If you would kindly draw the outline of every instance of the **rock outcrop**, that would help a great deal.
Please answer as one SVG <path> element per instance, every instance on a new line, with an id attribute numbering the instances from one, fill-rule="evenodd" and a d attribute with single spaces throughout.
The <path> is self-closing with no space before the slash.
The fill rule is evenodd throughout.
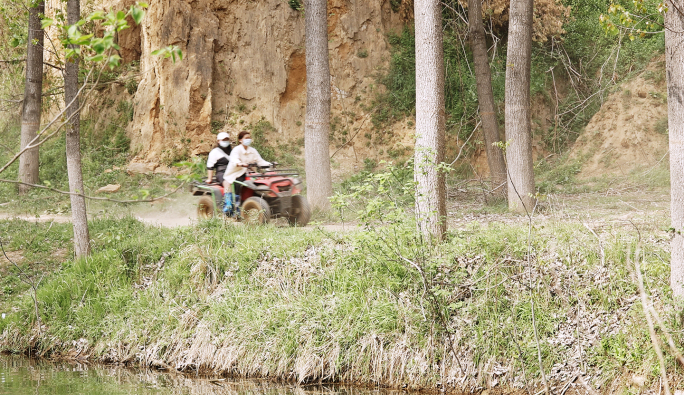
<path id="1" fill-rule="evenodd" d="M 302 145 L 306 96 L 306 76 L 304 47 L 305 33 L 303 12 L 292 9 L 285 0 L 161 0 L 152 2 L 137 34 L 132 30 L 122 37 L 122 50 L 129 59 L 139 53 L 141 76 L 134 98 L 134 116 L 128 130 L 137 159 L 146 162 L 168 162 L 171 155 L 207 153 L 213 145 L 215 133 L 222 130 L 235 134 L 247 125 L 266 119 L 273 127 L 268 132 L 269 144 L 276 146 Z M 403 23 L 401 15 L 392 11 L 389 0 L 329 0 L 329 25 L 331 80 L 333 95 L 333 117 L 344 114 L 347 129 L 370 128 L 370 122 L 365 122 L 366 108 L 362 103 L 370 101 L 375 82 L 374 73 L 386 64 L 389 57 L 387 32 L 401 30 Z M 151 54 L 154 50 L 171 45 L 179 46 L 183 53 L 183 60 L 176 63 Z M 356 156 L 354 149 L 369 149 L 369 145 L 360 140 L 344 146 L 338 157 Z M 130 1 L 123 0 L 112 7 L 126 7 Z M 337 148 L 331 145 L 331 155 Z"/>

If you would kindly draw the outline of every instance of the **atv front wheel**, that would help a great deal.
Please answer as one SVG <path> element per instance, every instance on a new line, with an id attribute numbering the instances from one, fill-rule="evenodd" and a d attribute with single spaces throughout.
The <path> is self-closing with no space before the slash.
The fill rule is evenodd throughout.
<path id="1" fill-rule="evenodd" d="M 310 219 L 311 215 L 311 211 L 310 206 L 305 196 L 299 195 L 295 195 L 291 197 L 292 210 L 291 208 L 291 215 L 287 217 L 288 221 L 291 226 L 306 226 Z"/>
<path id="2" fill-rule="evenodd" d="M 269 220 L 271 216 L 270 208 L 267 202 L 261 198 L 253 196 L 245 200 L 241 207 L 244 222 L 250 224 L 266 224 Z"/>
<path id="3" fill-rule="evenodd" d="M 202 196 L 199 200 L 197 207 L 197 214 L 199 219 L 210 219 L 214 217 L 214 200 L 206 196 Z"/>

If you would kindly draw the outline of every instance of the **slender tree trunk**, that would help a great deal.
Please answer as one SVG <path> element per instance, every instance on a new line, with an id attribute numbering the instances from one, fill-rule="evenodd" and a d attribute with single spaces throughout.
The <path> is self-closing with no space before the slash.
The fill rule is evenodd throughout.
<path id="1" fill-rule="evenodd" d="M 326 209 L 330 207 L 330 203 L 328 199 L 332 194 L 332 188 L 329 151 L 330 116 L 331 110 L 331 90 L 328 45 L 327 0 L 307 0 L 305 7 L 306 60 L 307 86 L 307 97 L 305 139 L 305 164 L 308 198 L 312 206 L 321 209 Z"/>
<path id="2" fill-rule="evenodd" d="M 510 8 L 509 33 L 506 66 L 505 119 L 506 140 L 510 143 L 506 151 L 506 156 L 509 174 L 508 185 L 508 201 L 510 210 L 523 213 L 531 213 L 535 204 L 534 194 L 535 190 L 532 157 L 532 142 L 530 116 L 530 92 L 531 50 L 533 15 L 533 0 L 512 0 Z"/>
<path id="3" fill-rule="evenodd" d="M 503 185 L 507 180 L 505 163 L 502 150 L 492 145 L 500 141 L 499 130 L 494 101 L 491 78 L 491 71 L 488 60 L 484 26 L 482 20 L 482 9 L 481 0 L 468 0 L 468 6 L 469 30 L 473 55 L 480 115 L 485 142 L 487 159 L 492 180 L 496 186 Z"/>
<path id="4" fill-rule="evenodd" d="M 446 232 L 446 193 L 444 172 L 437 167 L 444 160 L 445 126 L 444 70 L 441 8 L 439 0 L 414 0 L 415 23 L 416 77 L 416 134 L 414 172 L 414 179 L 416 183 L 416 213 L 419 231 L 424 235 L 441 240 Z"/>
<path id="5" fill-rule="evenodd" d="M 72 118 L 67 126 L 66 139 L 66 149 L 67 169 L 70 192 L 75 193 L 84 193 L 81 163 L 80 142 L 80 115 L 78 111 L 79 103 L 78 97 L 79 84 L 78 80 L 79 64 L 79 59 L 73 59 L 65 63 L 65 103 L 69 106 L 66 112 L 67 116 Z M 85 197 L 70 194 L 74 237 L 75 253 L 76 257 L 83 257 L 90 254 L 90 243 L 86 211 Z M 80 0 L 67 0 L 67 21 L 69 25 L 77 23 L 80 18 Z"/>
<path id="6" fill-rule="evenodd" d="M 25 147 L 35 138 L 40 127 L 41 116 L 43 65 L 43 55 L 44 33 L 41 27 L 40 15 L 44 13 L 45 5 L 42 1 L 29 9 L 28 41 L 27 52 L 25 89 L 22 112 L 21 135 L 21 150 Z M 37 147 L 23 153 L 19 160 L 19 180 L 26 183 L 39 184 L 39 148 Z M 19 184 L 19 194 L 25 193 L 31 187 Z"/>
<path id="7" fill-rule="evenodd" d="M 668 0 L 667 4 L 668 10 L 665 16 L 666 69 L 668 92 L 668 121 L 670 156 L 671 186 L 671 222 L 675 232 L 671 244 L 671 287 L 676 298 L 684 298 L 684 158 L 684 16 L 680 11 L 684 8 L 679 0 L 676 8 L 672 0 Z"/>

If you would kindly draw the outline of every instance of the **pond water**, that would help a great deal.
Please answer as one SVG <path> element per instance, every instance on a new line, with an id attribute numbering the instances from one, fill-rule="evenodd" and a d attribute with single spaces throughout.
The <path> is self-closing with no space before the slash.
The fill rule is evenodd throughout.
<path id="1" fill-rule="evenodd" d="M 279 384 L 264 380 L 220 380 L 195 377 L 191 375 L 176 373 L 167 373 L 150 370 L 131 369 L 107 365 L 78 364 L 37 360 L 8 355 L 0 355 L 0 394 L 45 394 L 55 395 L 78 394 L 117 394 L 138 394 L 142 395 L 155 394 L 188 394 L 192 395 L 221 394 L 239 395 L 245 394 L 283 395 L 399 395 L 400 391 L 372 390 L 341 386 L 309 385 L 300 386 Z"/>

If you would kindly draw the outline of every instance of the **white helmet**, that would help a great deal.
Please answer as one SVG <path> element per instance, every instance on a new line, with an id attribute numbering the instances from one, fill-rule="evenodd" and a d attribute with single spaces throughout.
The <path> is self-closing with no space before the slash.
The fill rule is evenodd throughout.
<path id="1" fill-rule="evenodd" d="M 230 137 L 228 133 L 226 132 L 221 132 L 217 134 L 217 140 L 223 140 Z"/>

